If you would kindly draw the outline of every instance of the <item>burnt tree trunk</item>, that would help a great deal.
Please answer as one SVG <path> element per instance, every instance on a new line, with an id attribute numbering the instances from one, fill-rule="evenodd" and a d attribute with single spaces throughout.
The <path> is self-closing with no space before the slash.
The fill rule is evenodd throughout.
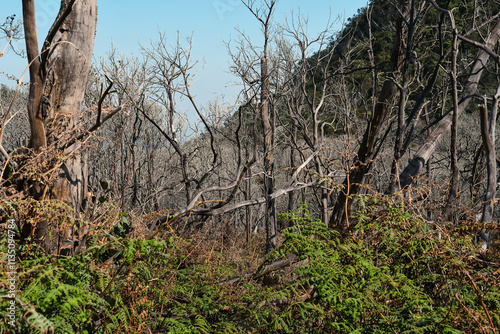
<path id="1" fill-rule="evenodd" d="M 350 204 L 349 200 L 351 196 L 357 194 L 366 173 L 370 170 L 376 151 L 376 143 L 387 115 L 391 108 L 392 102 L 398 90 L 398 83 L 400 74 L 406 52 L 404 40 L 404 17 L 408 15 L 410 7 L 409 0 L 401 0 L 399 4 L 398 16 L 396 20 L 396 34 L 391 56 L 390 69 L 381 90 L 376 104 L 364 135 L 353 166 L 348 172 L 345 180 L 343 184 L 343 190 L 339 193 L 330 221 L 330 225 L 342 225 L 348 222 L 347 217 Z"/>

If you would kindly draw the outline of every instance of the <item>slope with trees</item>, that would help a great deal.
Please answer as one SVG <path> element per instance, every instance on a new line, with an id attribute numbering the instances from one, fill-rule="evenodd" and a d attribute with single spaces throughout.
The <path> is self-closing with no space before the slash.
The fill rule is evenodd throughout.
<path id="1" fill-rule="evenodd" d="M 201 106 L 190 88 L 202 64 L 192 57 L 193 38 L 160 34 L 134 58 L 112 49 L 100 63 L 90 64 L 97 16 L 96 1 L 64 0 L 43 46 L 38 47 L 34 0 L 23 0 L 24 28 L 30 85 L 0 88 L 2 175 L 0 206 L 3 224 L 15 218 L 19 284 L 15 325 L 17 331 L 64 332 L 273 332 L 496 332 L 500 327 L 500 263 L 496 200 L 497 175 L 496 126 L 500 82 L 498 77 L 500 20 L 498 4 L 487 1 L 375 0 L 347 21 L 341 32 L 332 31 L 333 22 L 325 22 L 325 29 L 314 37 L 307 33 L 307 19 L 292 15 L 284 23 L 273 20 L 279 0 L 241 1 L 263 33 L 264 45 L 255 44 L 242 30 L 227 46 L 232 62 L 230 69 L 242 87 L 240 95 L 231 103 L 216 100 Z M 13 19 L 2 26 L 8 42 L 21 36 Z M 10 301 L 3 298 L 0 309 L 5 311 Z M 185 108 L 195 116 L 187 118 Z"/>

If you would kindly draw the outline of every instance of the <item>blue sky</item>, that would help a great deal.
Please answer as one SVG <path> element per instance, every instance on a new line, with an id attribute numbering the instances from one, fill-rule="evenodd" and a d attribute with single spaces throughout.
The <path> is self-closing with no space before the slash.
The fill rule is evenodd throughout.
<path id="1" fill-rule="evenodd" d="M 261 35 L 258 23 L 239 0 L 145 0 L 141 1 L 133 0 L 112 1 L 108 0 L 98 0 L 99 12 L 94 58 L 95 62 L 106 55 L 112 45 L 122 53 L 140 55 L 139 42 L 146 46 L 158 37 L 158 31 L 165 32 L 173 45 L 176 41 L 178 31 L 182 37 L 193 34 L 193 57 L 206 63 L 205 68 L 200 72 L 192 90 L 202 105 L 215 98 L 223 96 L 231 102 L 237 88 L 232 85 L 236 80 L 228 71 L 229 57 L 224 43 L 237 37 L 236 27 L 248 34 L 258 45 Z M 293 12 L 300 13 L 309 19 L 308 31 L 312 37 L 325 28 L 329 19 L 333 21 L 338 17 L 347 18 L 356 13 L 359 8 L 366 6 L 367 0 L 311 0 L 307 1 L 293 0 L 278 0 L 275 16 L 275 22 L 281 22 Z M 39 32 L 39 38 L 43 40 L 57 13 L 60 5 L 60 0 L 37 0 L 37 24 Z M 10 52 L 0 59 L 0 71 L 20 77 L 27 62 Z M 18 18 L 22 17 L 21 1 L 3 1 L 0 10 L 0 22 L 4 22 L 6 17 L 13 14 Z M 0 74 L 0 83 L 14 85 L 7 80 L 4 75 Z M 6 40 L 0 40 L 2 50 Z"/>

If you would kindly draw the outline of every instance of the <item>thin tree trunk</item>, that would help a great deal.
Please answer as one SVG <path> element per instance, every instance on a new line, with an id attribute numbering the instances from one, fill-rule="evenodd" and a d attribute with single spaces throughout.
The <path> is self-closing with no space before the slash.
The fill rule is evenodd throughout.
<path id="1" fill-rule="evenodd" d="M 269 103 L 269 78 L 267 57 L 265 55 L 261 60 L 261 77 L 262 81 L 261 86 L 261 115 L 264 133 L 264 150 L 265 154 L 264 159 L 265 187 L 265 193 L 268 198 L 266 202 L 266 252 L 272 251 L 277 245 L 277 226 L 275 204 L 275 200 L 271 196 L 274 191 L 274 179 L 273 175 L 274 165 L 273 134 L 273 129 L 271 121 Z"/>
<path id="2" fill-rule="evenodd" d="M 366 173 L 370 170 L 372 162 L 375 157 L 375 145 L 387 115 L 389 111 L 398 88 L 397 82 L 403 63 L 405 53 L 403 25 L 403 17 L 408 15 L 409 9 L 409 0 L 401 0 L 399 4 L 400 11 L 396 21 L 396 34 L 393 48 L 391 56 L 390 67 L 391 71 L 389 72 L 380 92 L 377 102 L 357 154 L 357 159 L 353 168 L 350 169 L 343 184 L 343 191 L 340 191 L 330 221 L 331 225 L 343 225 L 346 219 L 351 202 L 349 200 L 351 196 L 358 193 L 361 184 Z"/>
<path id="3" fill-rule="evenodd" d="M 323 221 L 326 226 L 328 226 L 329 222 L 328 207 L 328 191 L 326 187 L 322 185 L 321 186 L 321 196 L 320 200 L 321 216 L 322 223 Z M 315 166 L 320 178 L 324 178 L 324 174 L 322 165 L 321 164 L 321 158 L 317 155 L 314 160 Z"/>
<path id="4" fill-rule="evenodd" d="M 415 25 L 414 1 L 412 0 L 411 1 L 407 26 L 408 31 L 406 35 L 406 55 L 401 61 L 405 64 L 401 66 L 402 77 L 401 84 L 397 86 L 399 87 L 398 119 L 398 123 L 394 148 L 393 159 L 391 170 L 391 180 L 389 190 L 390 195 L 400 190 L 399 177 L 398 179 L 401 160 L 404 150 L 404 137 L 407 127 L 405 120 L 405 112 L 407 100 L 408 81 L 410 60 L 412 54 L 413 36 Z"/>
<path id="5" fill-rule="evenodd" d="M 484 201 L 481 221 L 484 223 L 489 224 L 493 221 L 494 202 L 496 194 L 497 180 L 496 159 L 495 144 L 496 118 L 498 110 L 498 106 L 500 95 L 500 85 L 493 100 L 492 110 L 489 121 L 489 127 L 488 124 L 488 120 L 486 102 L 480 106 L 481 116 L 481 133 L 486 153 L 487 165 L 487 187 Z M 483 249 L 487 249 L 491 241 L 490 234 L 485 227 L 481 232 L 481 238 L 484 240 Z"/>
<path id="6" fill-rule="evenodd" d="M 36 13 L 34 0 L 22 0 L 23 12 L 23 19 L 27 58 L 29 64 L 30 84 L 28 102 L 27 108 L 30 127 L 30 134 L 29 147 L 38 150 L 46 147 L 46 137 L 40 105 L 43 88 L 42 85 L 42 71 L 39 53 L 38 37 L 36 23 Z M 49 223 L 48 219 L 39 219 L 36 228 L 36 235 L 39 240 L 42 240 L 44 249 L 47 253 L 51 253 L 51 241 L 49 235 Z M 35 199 L 42 195 L 42 188 L 36 183 L 35 188 Z"/>
<path id="7" fill-rule="evenodd" d="M 295 147 L 293 143 L 296 139 L 297 135 L 297 127 L 294 121 L 291 122 L 292 128 L 291 134 L 294 138 L 289 141 L 291 141 L 290 146 L 290 176 L 294 174 L 293 169 L 296 165 L 295 158 Z M 296 208 L 296 195 L 293 191 L 288 194 L 288 211 L 290 212 L 294 209 Z"/>
<path id="8" fill-rule="evenodd" d="M 457 141 L 458 119 L 458 102 L 457 79 L 457 65 L 458 43 L 457 32 L 454 28 L 453 37 L 452 68 L 451 74 L 453 109 L 453 115 L 451 129 L 451 141 L 450 145 L 451 161 L 451 169 L 452 171 L 450 189 L 447 202 L 444 209 L 443 218 L 450 220 L 456 201 L 458 198 L 458 190 L 459 176 L 457 152 Z M 455 26 L 454 22 L 452 26 Z"/>
<path id="9" fill-rule="evenodd" d="M 403 144 L 405 129 L 405 110 L 407 97 L 406 92 L 407 86 L 407 82 L 406 73 L 402 76 L 404 77 L 402 87 L 400 87 L 400 95 L 398 109 L 398 125 L 396 133 L 396 138 L 394 148 L 394 156 L 391 169 L 391 181 L 390 186 L 389 193 L 392 194 L 400 190 L 399 180 L 398 178 L 401 159 L 403 148 Z"/>
<path id="10" fill-rule="evenodd" d="M 246 234 L 247 244 L 249 244 L 251 240 L 251 209 L 249 206 L 245 207 L 246 219 Z M 247 173 L 246 189 L 244 193 L 244 196 L 245 200 L 249 200 L 251 196 L 251 168 L 248 168 Z"/>
<path id="11" fill-rule="evenodd" d="M 36 21 L 35 5 L 34 0 L 22 0 L 23 10 L 23 18 L 27 57 L 30 65 L 29 69 L 30 79 L 30 85 L 28 105 L 27 107 L 30 126 L 30 137 L 29 148 L 39 149 L 46 146 L 46 139 L 45 132 L 40 105 L 43 88 L 41 65 L 39 55 L 40 50 L 38 44 Z"/>

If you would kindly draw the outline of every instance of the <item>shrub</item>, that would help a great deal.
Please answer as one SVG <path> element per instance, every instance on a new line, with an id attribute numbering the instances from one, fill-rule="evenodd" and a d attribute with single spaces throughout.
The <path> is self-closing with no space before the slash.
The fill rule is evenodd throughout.
<path id="1" fill-rule="evenodd" d="M 255 250 L 253 245 L 227 247 L 215 240 L 193 235 L 190 240 L 165 232 L 153 240 L 144 240 L 136 230 L 142 226 L 128 215 L 114 212 L 107 215 L 88 239 L 85 251 L 74 257 L 45 256 L 33 247 L 19 245 L 18 256 L 20 260 L 16 331 L 22 333 L 138 333 L 146 330 L 169 333 L 432 333 L 487 332 L 500 326 L 500 285 L 498 277 L 498 264 L 491 260 L 498 258 L 497 250 L 492 250 L 489 261 L 479 257 L 469 234 L 470 227 L 454 226 L 443 229 L 443 238 L 439 239 L 425 221 L 397 206 L 367 201 L 371 205 L 362 210 L 362 218 L 352 230 L 342 233 L 326 227 L 321 221 L 311 219 L 305 203 L 292 212 L 279 215 L 290 226 L 283 232 L 283 243 L 254 270 Z M 271 270 L 269 265 L 285 259 L 295 259 L 286 266 Z M 0 299 L 0 313 L 6 314 L 9 300 Z M 0 332 L 7 332 L 12 328 L 2 321 Z M 0 285 L 0 295 L 7 294 L 6 285 Z M 2 242 L 2 252 L 6 251 L 6 243 Z"/>

